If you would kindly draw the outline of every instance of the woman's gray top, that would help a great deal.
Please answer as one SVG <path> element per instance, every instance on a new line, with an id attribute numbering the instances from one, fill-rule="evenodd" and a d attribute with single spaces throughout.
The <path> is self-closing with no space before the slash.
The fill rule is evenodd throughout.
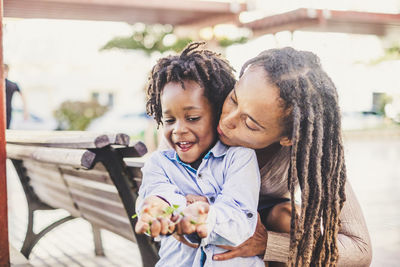
<path id="1" fill-rule="evenodd" d="M 349 182 L 347 180 L 346 187 L 346 201 L 340 214 L 341 224 L 338 237 L 339 255 L 339 259 L 338 266 L 350 266 L 354 267 L 361 266 L 369 266 L 372 255 L 372 249 L 369 235 L 363 215 L 360 206 Z M 262 179 L 261 184 L 261 195 L 268 196 L 272 198 L 283 197 L 290 197 L 287 187 L 287 179 L 290 155 L 290 148 L 286 147 L 282 147 L 275 157 L 272 159 L 260 169 Z M 267 249 L 264 257 L 264 261 L 271 261 L 286 262 L 289 254 L 289 247 L 290 239 L 289 234 L 285 234 L 268 231 Z"/>

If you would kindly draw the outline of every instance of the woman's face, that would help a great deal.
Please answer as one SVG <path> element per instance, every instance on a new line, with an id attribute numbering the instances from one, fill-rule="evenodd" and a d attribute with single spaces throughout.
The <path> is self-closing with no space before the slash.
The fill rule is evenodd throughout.
<path id="1" fill-rule="evenodd" d="M 283 117 L 284 111 L 280 104 L 282 100 L 279 96 L 279 89 L 268 82 L 266 73 L 262 67 L 256 66 L 250 66 L 239 80 L 234 89 L 225 100 L 221 117 L 217 130 L 221 141 L 227 145 L 234 146 L 242 146 L 255 149 L 262 149 L 278 141 L 283 145 L 290 145 L 290 139 L 281 136 L 283 129 L 281 125 L 281 120 Z"/>

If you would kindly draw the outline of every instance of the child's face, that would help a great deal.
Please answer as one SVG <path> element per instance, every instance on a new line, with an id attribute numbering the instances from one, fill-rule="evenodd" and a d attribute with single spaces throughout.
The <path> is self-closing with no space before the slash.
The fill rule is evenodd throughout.
<path id="1" fill-rule="evenodd" d="M 215 115 L 211 105 L 208 100 L 204 95 L 204 89 L 199 86 L 195 81 L 184 81 L 185 89 L 182 88 L 181 83 L 174 82 L 167 83 L 164 87 L 161 96 L 161 101 L 163 116 L 163 124 L 164 134 L 169 143 L 178 154 L 179 158 L 184 162 L 189 163 L 193 163 L 209 150 L 216 138 L 216 130 L 214 126 L 214 119 Z"/>

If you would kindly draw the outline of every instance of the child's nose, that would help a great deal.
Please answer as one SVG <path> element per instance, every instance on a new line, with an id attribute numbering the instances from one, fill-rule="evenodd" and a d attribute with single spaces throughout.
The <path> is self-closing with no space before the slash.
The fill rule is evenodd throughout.
<path id="1" fill-rule="evenodd" d="M 174 128 L 173 133 L 176 134 L 182 134 L 188 132 L 188 131 L 187 127 L 185 123 L 181 121 L 177 121 L 174 126 Z"/>

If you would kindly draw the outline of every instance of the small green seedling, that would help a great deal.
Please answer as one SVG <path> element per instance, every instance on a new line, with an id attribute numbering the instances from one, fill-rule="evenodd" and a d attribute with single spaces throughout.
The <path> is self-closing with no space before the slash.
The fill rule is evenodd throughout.
<path id="1" fill-rule="evenodd" d="M 165 209 L 164 212 L 162 216 L 165 217 L 166 217 L 173 214 L 179 207 L 179 205 L 172 205 L 174 206 L 170 206 Z"/>

